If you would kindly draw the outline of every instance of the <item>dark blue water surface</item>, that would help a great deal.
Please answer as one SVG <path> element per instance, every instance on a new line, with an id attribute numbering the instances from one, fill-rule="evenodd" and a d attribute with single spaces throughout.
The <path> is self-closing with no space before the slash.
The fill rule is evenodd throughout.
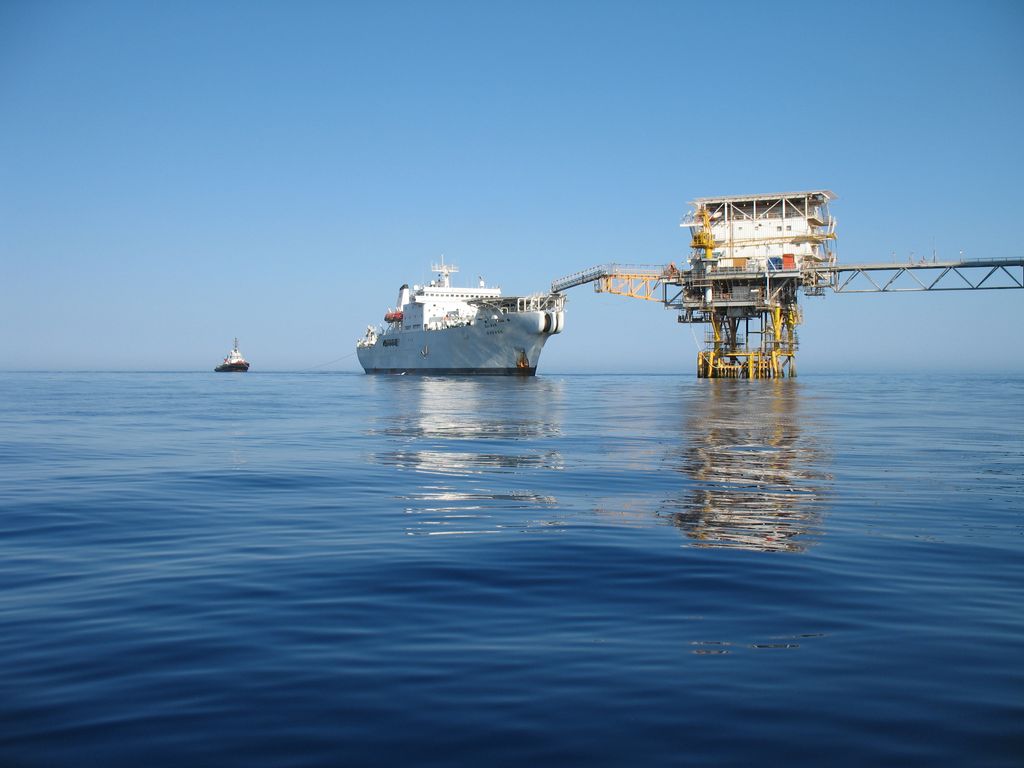
<path id="1" fill-rule="evenodd" d="M 780 382 L 709 381 L 667 376 L 539 376 L 533 380 L 253 374 L 1 374 L 0 384 L 0 765 L 597 765 L 753 764 L 850 765 L 1021 765 L 1024 746 L 1024 378 L 820 376 Z"/>

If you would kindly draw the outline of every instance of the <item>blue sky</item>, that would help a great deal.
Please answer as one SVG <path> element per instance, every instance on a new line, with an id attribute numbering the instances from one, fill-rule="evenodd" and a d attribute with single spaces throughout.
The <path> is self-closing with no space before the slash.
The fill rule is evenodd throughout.
<path id="1" fill-rule="evenodd" d="M 685 259 L 689 238 L 678 222 L 693 197 L 810 188 L 835 190 L 839 260 L 853 263 L 932 254 L 981 258 L 1017 256 L 1024 112 L 1024 5 L 1018 3 L 511 3 L 59 2 L 6 0 L 0 11 L 0 369 L 210 369 L 238 337 L 255 370 L 302 370 L 348 354 L 367 323 L 378 322 L 402 282 L 422 282 L 440 253 L 461 266 L 467 283 L 479 273 L 511 293 L 544 289 L 553 278 L 604 261 L 660 263 Z M 1024 371 L 1019 330 L 1024 291 L 805 298 L 801 371 L 955 369 Z M 661 306 L 579 289 L 571 292 L 567 330 L 546 347 L 540 371 L 694 371 L 695 346 L 690 331 Z M 358 369 L 353 356 L 327 369 Z"/>

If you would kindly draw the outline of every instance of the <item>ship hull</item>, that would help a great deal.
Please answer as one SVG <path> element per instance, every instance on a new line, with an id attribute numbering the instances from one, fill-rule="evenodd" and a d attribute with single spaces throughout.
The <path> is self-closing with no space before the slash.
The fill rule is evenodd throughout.
<path id="1" fill-rule="evenodd" d="M 249 368 L 249 363 L 234 363 L 232 364 L 221 364 L 214 369 L 215 372 L 247 372 Z"/>
<path id="2" fill-rule="evenodd" d="M 366 373 L 438 375 L 499 375 L 530 376 L 535 375 L 541 351 L 550 333 L 545 331 L 544 312 L 521 312 L 490 319 L 477 319 L 468 325 L 437 330 L 396 330 L 381 335 L 372 346 L 357 347 L 358 360 Z"/>
<path id="3" fill-rule="evenodd" d="M 363 368 L 366 374 L 397 374 L 459 376 L 470 375 L 519 376 L 535 376 L 537 367 L 528 367 L 520 368 L 386 368 Z"/>

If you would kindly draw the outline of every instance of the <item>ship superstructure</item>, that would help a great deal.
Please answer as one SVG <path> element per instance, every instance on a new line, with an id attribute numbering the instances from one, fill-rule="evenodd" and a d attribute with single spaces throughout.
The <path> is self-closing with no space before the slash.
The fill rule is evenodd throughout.
<path id="1" fill-rule="evenodd" d="M 442 261 L 431 266 L 437 277 L 427 285 L 401 286 L 395 308 L 387 309 L 382 326 L 369 326 L 364 337 L 357 342 L 357 356 L 366 373 L 453 374 L 496 374 L 535 375 L 541 351 L 548 338 L 563 329 L 565 297 L 559 294 L 535 294 L 527 296 L 502 296 L 500 287 L 487 286 L 482 277 L 475 288 L 452 286 L 450 276 L 459 269 Z"/>

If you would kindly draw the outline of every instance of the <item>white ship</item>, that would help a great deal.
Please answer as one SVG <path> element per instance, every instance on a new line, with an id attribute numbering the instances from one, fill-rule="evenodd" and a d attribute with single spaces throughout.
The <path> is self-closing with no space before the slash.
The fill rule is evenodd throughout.
<path id="1" fill-rule="evenodd" d="M 431 267 L 438 277 L 426 286 L 401 286 L 396 307 L 386 312 L 383 326 L 369 326 L 364 337 L 357 342 L 357 356 L 366 373 L 535 375 L 542 347 L 549 337 L 563 330 L 565 298 L 562 294 L 540 294 L 518 297 L 502 297 L 500 288 L 486 286 L 482 277 L 476 288 L 452 287 L 450 277 L 458 268 L 442 262 Z"/>

